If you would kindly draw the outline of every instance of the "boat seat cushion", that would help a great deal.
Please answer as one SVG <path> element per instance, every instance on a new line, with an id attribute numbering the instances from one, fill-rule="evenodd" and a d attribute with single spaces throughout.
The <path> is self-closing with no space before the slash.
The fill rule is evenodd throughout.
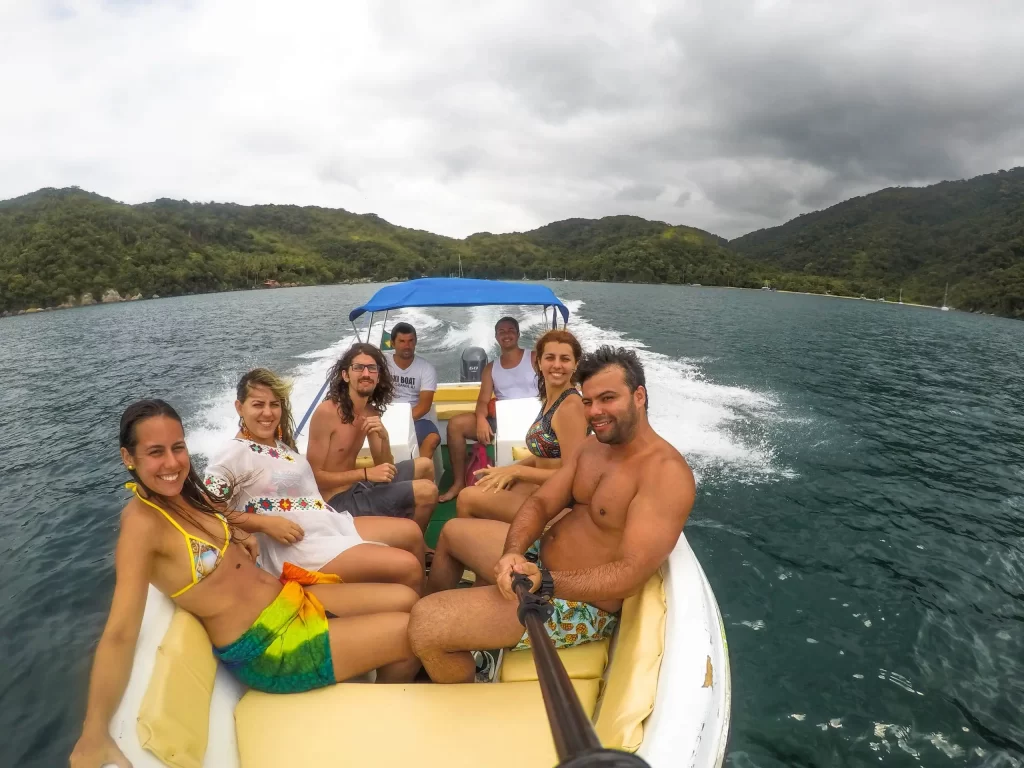
<path id="1" fill-rule="evenodd" d="M 249 691 L 236 707 L 235 718 L 241 768 L 372 766 L 379 768 L 518 768 L 556 765 L 557 758 L 538 682 L 449 685 L 424 684 L 388 685 L 345 683 L 302 694 L 276 695 Z M 592 715 L 598 695 L 599 680 L 573 680 L 573 684 L 586 712 Z"/>
<path id="2" fill-rule="evenodd" d="M 475 413 L 476 401 L 470 402 L 440 403 L 435 406 L 435 412 L 436 416 L 439 421 L 446 421 L 450 420 L 456 416 L 466 413 Z"/>
<path id="3" fill-rule="evenodd" d="M 663 577 L 659 570 L 645 585 L 642 590 L 624 601 L 605 682 L 605 687 L 595 723 L 597 735 L 605 747 L 635 751 L 643 741 L 643 722 L 653 710 L 656 696 L 660 669 L 665 647 L 666 607 Z"/>
<path id="4" fill-rule="evenodd" d="M 571 679 L 602 679 L 608 659 L 609 640 L 604 639 L 569 648 L 560 649 L 556 652 Z M 502 682 L 537 681 L 538 677 L 532 650 L 505 651 L 502 660 L 500 678 Z"/>
<path id="5" fill-rule="evenodd" d="M 464 384 L 460 386 L 447 386 L 443 384 L 439 385 L 434 395 L 433 403 L 449 403 L 454 402 L 459 403 L 470 402 L 475 404 L 479 396 L 480 388 L 480 383 L 473 384 Z"/>
<path id="6" fill-rule="evenodd" d="M 140 745 L 157 756 L 164 764 L 173 768 L 202 768 L 209 737 L 210 706 L 217 666 L 208 636 L 198 619 L 178 608 L 158 649 L 151 677 L 138 713 L 137 732 Z"/>
<path id="7" fill-rule="evenodd" d="M 533 455 L 525 446 L 512 446 L 512 455 L 513 461 L 519 461 Z"/>

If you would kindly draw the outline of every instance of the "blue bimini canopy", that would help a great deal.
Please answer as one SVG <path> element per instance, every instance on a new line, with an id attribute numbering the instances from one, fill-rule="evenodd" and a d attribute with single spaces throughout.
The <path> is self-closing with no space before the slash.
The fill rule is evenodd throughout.
<path id="1" fill-rule="evenodd" d="M 537 305 L 545 307 L 556 307 L 562 316 L 564 322 L 568 321 L 569 310 L 548 287 L 536 284 L 512 283 L 480 279 L 458 278 L 423 278 L 380 288 L 366 304 L 351 311 L 348 318 L 353 322 L 364 313 L 383 311 L 408 307 L 510 305 Z"/>

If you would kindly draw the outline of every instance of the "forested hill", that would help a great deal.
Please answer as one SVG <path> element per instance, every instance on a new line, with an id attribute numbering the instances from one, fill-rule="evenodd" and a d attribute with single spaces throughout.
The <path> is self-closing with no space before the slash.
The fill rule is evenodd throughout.
<path id="1" fill-rule="evenodd" d="M 460 255 L 464 275 L 473 277 L 520 278 L 568 277 L 572 279 L 757 286 L 776 270 L 748 262 L 726 248 L 722 239 L 700 230 L 625 216 L 558 222 L 528 233 L 500 235 L 482 233 L 458 240 L 395 226 L 374 215 L 356 215 L 343 210 L 277 205 L 251 206 L 166 200 L 131 206 L 74 188 L 44 190 L 0 203 L 0 312 L 62 306 L 126 297 L 164 296 L 251 287 L 272 279 L 282 284 L 311 284 L 361 280 L 389 280 L 458 273 Z"/>
<path id="2" fill-rule="evenodd" d="M 754 232 L 730 242 L 702 230 L 625 216 L 559 221 L 529 232 L 497 235 L 482 232 L 460 240 L 393 225 L 377 216 L 324 208 L 270 205 L 256 206 L 164 200 L 132 206 L 77 189 L 47 189 L 0 203 L 0 313 L 136 297 L 164 296 L 255 287 L 269 280 L 284 284 L 313 284 L 361 280 L 384 281 L 458 273 L 460 256 L 465 276 L 514 279 L 547 277 L 622 282 L 679 283 L 759 287 L 766 281 L 781 289 L 896 299 L 902 287 L 904 301 L 940 304 L 947 283 L 952 307 L 1024 318 L 1024 168 L 929 187 L 888 189 L 797 218 L 781 226 Z"/>
<path id="3" fill-rule="evenodd" d="M 892 188 L 846 201 L 825 210 L 800 216 L 781 226 L 754 232 L 729 242 L 729 247 L 744 255 L 787 272 L 842 278 L 847 284 L 860 286 L 873 299 L 878 291 L 892 300 L 902 286 L 905 299 L 910 296 L 928 303 L 941 303 L 947 281 L 951 306 L 1015 317 L 1024 317 L 1024 167 L 960 181 L 946 182 L 923 188 Z"/>

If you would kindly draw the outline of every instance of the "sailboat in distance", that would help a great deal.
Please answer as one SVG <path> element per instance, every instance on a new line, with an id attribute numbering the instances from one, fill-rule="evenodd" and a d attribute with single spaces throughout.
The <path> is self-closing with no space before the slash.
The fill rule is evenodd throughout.
<path id="1" fill-rule="evenodd" d="M 948 294 L 948 282 L 947 282 L 945 290 L 944 298 L 942 308 L 941 306 L 941 311 L 949 311 L 949 308 L 947 304 Z"/>

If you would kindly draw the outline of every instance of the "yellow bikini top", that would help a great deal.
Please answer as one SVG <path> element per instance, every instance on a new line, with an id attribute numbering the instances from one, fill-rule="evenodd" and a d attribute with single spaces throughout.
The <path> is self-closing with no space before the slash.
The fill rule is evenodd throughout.
<path id="1" fill-rule="evenodd" d="M 170 596 L 174 598 L 179 596 L 211 574 L 219 564 L 231 540 L 230 530 L 226 520 L 221 514 L 215 514 L 224 527 L 225 541 L 222 547 L 218 547 L 211 542 L 188 533 L 168 512 L 139 494 L 137 484 L 130 482 L 125 484 L 126 488 L 132 491 L 137 498 L 145 504 L 160 512 L 185 538 L 192 568 L 192 582 Z"/>

